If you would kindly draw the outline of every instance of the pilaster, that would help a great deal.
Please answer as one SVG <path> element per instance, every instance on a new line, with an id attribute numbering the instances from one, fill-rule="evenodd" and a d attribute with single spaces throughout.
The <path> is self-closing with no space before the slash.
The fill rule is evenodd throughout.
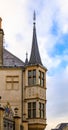
<path id="1" fill-rule="evenodd" d="M 3 118 L 4 112 L 4 108 L 0 106 L 0 130 L 3 130 Z"/>
<path id="2" fill-rule="evenodd" d="M 23 121 L 23 126 L 24 130 L 28 130 L 28 121 Z"/>
<path id="3" fill-rule="evenodd" d="M 20 117 L 16 115 L 15 117 L 14 115 L 15 126 L 15 130 L 20 130 L 21 118 Z"/>

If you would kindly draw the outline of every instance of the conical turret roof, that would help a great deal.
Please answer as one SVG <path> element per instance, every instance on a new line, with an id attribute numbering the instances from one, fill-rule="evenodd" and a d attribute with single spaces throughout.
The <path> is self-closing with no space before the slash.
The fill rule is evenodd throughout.
<path id="1" fill-rule="evenodd" d="M 33 29 L 33 33 L 32 46 L 31 53 L 30 57 L 29 64 L 34 64 L 32 65 L 37 64 L 43 65 L 42 64 L 41 59 L 38 46 L 37 40 L 36 29 L 35 22 L 36 18 L 35 13 L 34 11 L 34 18 Z"/>

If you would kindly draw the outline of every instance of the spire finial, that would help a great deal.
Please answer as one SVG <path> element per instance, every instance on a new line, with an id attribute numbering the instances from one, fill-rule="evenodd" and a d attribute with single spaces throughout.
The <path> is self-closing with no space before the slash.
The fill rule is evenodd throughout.
<path id="1" fill-rule="evenodd" d="M 28 53 L 26 51 L 26 59 L 28 59 Z"/>
<path id="2" fill-rule="evenodd" d="M 36 14 L 34 10 L 33 19 L 35 25 L 36 18 Z"/>

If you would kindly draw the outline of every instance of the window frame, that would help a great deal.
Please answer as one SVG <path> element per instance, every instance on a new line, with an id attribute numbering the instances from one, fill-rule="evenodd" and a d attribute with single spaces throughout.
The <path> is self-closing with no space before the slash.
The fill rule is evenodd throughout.
<path id="1" fill-rule="evenodd" d="M 28 117 L 29 119 L 34 118 L 36 118 L 36 102 L 28 102 Z M 35 103 L 35 107 L 34 105 Z M 30 104 L 30 108 L 29 106 Z"/>
<path id="2" fill-rule="evenodd" d="M 36 69 L 32 69 L 34 70 L 28 70 L 28 85 L 31 86 L 36 85 Z"/>
<path id="3" fill-rule="evenodd" d="M 19 76 L 17 75 L 7 75 L 6 78 L 6 88 L 8 90 L 18 90 L 19 88 Z M 11 87 L 9 89 L 7 86 L 8 86 L 11 85 Z M 14 88 L 15 85 L 17 85 L 17 88 Z"/>
<path id="4" fill-rule="evenodd" d="M 39 103 L 39 116 L 40 118 L 44 118 L 45 116 L 45 104 L 40 102 Z"/>
<path id="5" fill-rule="evenodd" d="M 39 70 L 39 85 L 42 87 L 44 87 L 44 72 L 43 72 Z"/>

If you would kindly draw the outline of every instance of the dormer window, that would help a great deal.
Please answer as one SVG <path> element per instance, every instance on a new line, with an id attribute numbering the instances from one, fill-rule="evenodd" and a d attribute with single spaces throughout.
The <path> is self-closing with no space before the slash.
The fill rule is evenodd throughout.
<path id="1" fill-rule="evenodd" d="M 33 70 L 29 70 L 28 73 L 28 84 L 29 86 L 36 85 L 36 70 L 35 69 Z"/>

